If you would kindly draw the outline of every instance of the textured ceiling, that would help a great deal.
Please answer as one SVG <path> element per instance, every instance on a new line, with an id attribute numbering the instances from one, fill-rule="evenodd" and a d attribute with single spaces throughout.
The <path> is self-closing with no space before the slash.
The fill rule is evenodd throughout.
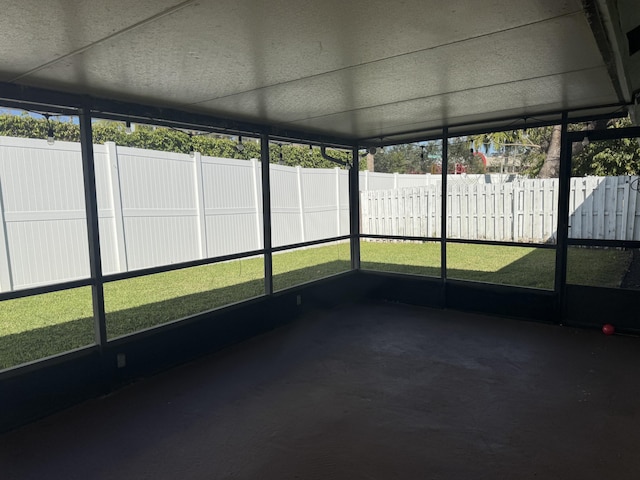
<path id="1" fill-rule="evenodd" d="M 194 0 L 183 2 L 167 0 L 98 0 L 16 1 L 0 0 L 2 41 L 0 45 L 0 81 L 161 106 L 351 138 L 382 138 L 403 132 L 476 121 L 490 121 L 507 116 L 530 116 L 556 111 L 613 104 L 630 99 L 613 78 L 579 0 L 450 0 L 446 2 L 435 0 L 322 0 Z"/>

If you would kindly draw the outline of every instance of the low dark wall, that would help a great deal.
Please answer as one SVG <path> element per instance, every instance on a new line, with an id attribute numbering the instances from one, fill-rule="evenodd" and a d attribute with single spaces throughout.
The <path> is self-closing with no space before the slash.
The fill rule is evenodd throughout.
<path id="1" fill-rule="evenodd" d="M 565 323 L 569 325 L 591 328 L 601 328 L 604 324 L 609 323 L 615 326 L 617 331 L 636 334 L 640 334 L 640 316 L 637 311 L 640 299 L 640 292 L 633 290 L 606 288 L 601 288 L 573 285 L 567 285 L 566 302 L 566 314 Z"/>
<path id="2" fill-rule="evenodd" d="M 555 294 L 548 291 L 464 281 L 448 280 L 445 284 L 441 279 L 380 272 L 362 271 L 360 281 L 367 290 L 369 297 L 410 304 L 438 308 L 447 308 L 550 322 L 558 320 L 558 311 Z"/>
<path id="3" fill-rule="evenodd" d="M 548 291 L 509 286 L 449 280 L 446 286 L 446 307 L 452 309 L 477 312 L 547 322 L 559 322 L 558 308 L 555 293 Z"/>
<path id="4" fill-rule="evenodd" d="M 437 308 L 444 308 L 445 304 L 444 289 L 442 280 L 438 278 L 424 277 L 382 272 L 361 271 L 358 280 L 360 286 L 364 289 L 367 298 L 390 301 Z"/>
<path id="5" fill-rule="evenodd" d="M 0 379 L 0 431 L 12 429 L 25 423 L 52 413 L 85 399 L 98 396 L 103 393 L 105 388 L 101 357 L 96 347 L 82 352 L 75 352 L 55 361 L 44 362 L 40 365 L 22 368 L 20 372 L 15 372 Z"/>
<path id="6" fill-rule="evenodd" d="M 292 321 L 300 314 L 314 309 L 327 308 L 356 298 L 364 292 L 354 280 L 358 272 L 348 272 L 306 285 L 302 285 L 268 297 L 263 297 L 118 339 L 108 343 L 103 353 L 94 347 L 18 368 L 0 375 L 0 431 L 6 431 L 88 399 L 94 398 L 135 379 L 153 374 L 260 334 Z M 118 355 L 125 360 L 125 366 L 118 368 Z"/>

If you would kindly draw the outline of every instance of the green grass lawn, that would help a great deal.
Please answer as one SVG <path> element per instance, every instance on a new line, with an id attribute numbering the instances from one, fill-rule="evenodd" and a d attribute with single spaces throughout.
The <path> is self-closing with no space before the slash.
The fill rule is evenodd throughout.
<path id="1" fill-rule="evenodd" d="M 263 258 L 251 258 L 140 277 L 105 284 L 105 306 L 107 318 L 107 331 L 109 339 L 264 294 Z M 75 289 L 0 302 L 0 369 L 92 344 L 94 337 L 90 287 Z M 448 244 L 448 277 L 454 278 L 540 288 L 553 288 L 554 251 L 521 247 Z M 350 266 L 348 242 L 275 254 L 273 258 L 273 283 L 275 291 L 348 270 Z M 432 276 L 440 275 L 440 243 L 361 242 L 362 268 Z M 568 280 L 573 283 L 618 287 L 630 260 L 630 252 L 611 250 L 570 249 Z"/>
<path id="2" fill-rule="evenodd" d="M 447 247 L 447 278 L 469 280 L 528 287 L 552 289 L 554 282 L 555 251 L 551 250 L 522 247 L 513 247 L 449 243 Z M 361 246 L 362 269 L 366 269 L 392 271 L 432 276 L 440 276 L 440 243 L 391 243 L 363 242 Z"/>

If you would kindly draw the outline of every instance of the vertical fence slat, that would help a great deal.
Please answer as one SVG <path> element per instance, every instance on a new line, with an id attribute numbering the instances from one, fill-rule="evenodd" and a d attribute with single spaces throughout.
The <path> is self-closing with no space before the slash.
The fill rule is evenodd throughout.
<path id="1" fill-rule="evenodd" d="M 360 193 L 365 197 L 365 201 L 361 202 L 362 214 L 362 225 L 363 233 L 367 233 L 369 234 L 373 233 L 372 216 L 372 201 L 373 203 L 372 194 L 375 192 L 365 191 Z"/>
<path id="2" fill-rule="evenodd" d="M 306 242 L 305 225 L 305 215 L 304 202 L 302 180 L 302 169 L 300 166 L 296 166 L 297 189 L 298 203 L 298 207 L 300 219 L 300 231 L 301 237 L 300 242 Z"/>
<path id="3" fill-rule="evenodd" d="M 419 236 L 423 235 L 420 229 L 419 220 L 420 216 L 420 212 L 418 200 L 419 196 L 419 190 L 413 187 L 411 194 L 411 208 L 412 214 L 411 223 L 412 227 L 411 236 Z"/>
<path id="4" fill-rule="evenodd" d="M 596 238 L 594 226 L 597 222 L 594 219 L 594 214 L 593 207 L 595 203 L 594 198 L 594 192 L 597 185 L 597 178 L 590 177 L 586 179 L 584 187 L 584 199 L 582 205 L 583 234 L 580 238 Z M 591 192 L 588 196 L 587 192 Z"/>
<path id="5" fill-rule="evenodd" d="M 569 223 L 569 238 L 579 238 L 582 232 L 583 225 L 582 218 L 582 202 L 578 203 L 582 189 L 584 184 L 582 179 L 572 178 L 570 184 Z"/>
<path id="6" fill-rule="evenodd" d="M 597 238 L 602 239 L 606 239 L 606 217 L 605 219 L 607 203 L 606 205 L 606 189 L 607 188 L 606 179 L 602 179 L 599 183 L 597 191 L 599 196 L 597 205 L 598 219 Z"/>
<path id="7" fill-rule="evenodd" d="M 255 210 L 255 232 L 258 249 L 263 248 L 262 216 L 260 187 L 261 183 L 261 174 L 258 167 L 259 163 L 257 159 L 251 159 L 252 167 L 252 177 L 253 199 Z"/>
<path id="8" fill-rule="evenodd" d="M 604 209 L 605 213 L 604 218 L 605 222 L 604 239 L 615 239 L 616 207 L 616 202 L 615 198 L 617 191 L 618 177 L 608 177 L 605 179 L 604 204 Z"/>
<path id="9" fill-rule="evenodd" d="M 108 175 L 107 181 L 110 188 L 111 201 L 114 217 L 114 228 L 115 240 L 113 246 L 116 252 L 115 258 L 118 258 L 118 272 L 124 272 L 128 271 L 128 259 L 126 245 L 126 241 L 122 200 L 120 170 L 120 162 L 118 156 L 116 143 L 112 142 L 105 142 L 108 165 L 107 171 Z"/>
<path id="10" fill-rule="evenodd" d="M 640 182 L 640 177 L 636 176 L 628 177 L 629 183 L 629 194 L 626 206 L 626 217 L 627 215 L 626 225 L 625 238 L 629 240 L 639 240 L 635 233 L 636 218 L 638 196 L 637 194 L 638 186 Z"/>
<path id="11" fill-rule="evenodd" d="M 2 184 L 2 178 L 0 178 L 0 292 L 11 291 L 13 288 L 10 263 L 8 239 L 7 240 L 6 224 L 4 212 L 4 206 Z"/>
<path id="12" fill-rule="evenodd" d="M 341 228 L 341 209 L 340 186 L 340 168 L 335 166 L 335 190 L 336 212 L 336 229 L 335 236 L 340 236 Z"/>
<path id="13" fill-rule="evenodd" d="M 207 235 L 205 206 L 202 165 L 201 156 L 200 152 L 195 152 L 193 157 L 194 163 L 194 185 L 197 225 L 197 229 L 199 236 L 199 240 L 198 249 L 200 258 L 205 258 L 208 256 Z"/>

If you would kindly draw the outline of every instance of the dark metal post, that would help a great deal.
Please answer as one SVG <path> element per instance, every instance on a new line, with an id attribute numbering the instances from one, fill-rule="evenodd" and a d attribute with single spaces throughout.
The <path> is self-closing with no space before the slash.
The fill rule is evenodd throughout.
<path id="1" fill-rule="evenodd" d="M 447 199 L 448 155 L 448 128 L 444 126 L 442 137 L 442 162 L 441 185 L 441 266 L 441 306 L 447 307 L 447 245 L 446 241 L 447 235 Z"/>
<path id="2" fill-rule="evenodd" d="M 360 203 L 359 180 L 359 154 L 357 144 L 352 151 L 352 164 L 349 170 L 349 202 L 350 222 L 351 270 L 360 270 Z"/>
<path id="3" fill-rule="evenodd" d="M 270 192 L 270 165 L 269 134 L 263 133 L 260 138 L 261 140 L 261 161 L 262 183 L 263 228 L 264 266 L 264 276 L 265 294 L 270 296 L 273 292 L 273 288 L 272 275 L 273 271 L 272 262 L 272 236 Z"/>
<path id="4" fill-rule="evenodd" d="M 556 254 L 555 265 L 555 278 L 554 289 L 556 297 L 556 309 L 557 321 L 561 322 L 564 315 L 564 309 L 566 293 L 566 278 L 568 247 L 568 233 L 569 211 L 571 168 L 572 155 L 571 154 L 572 147 L 568 137 L 568 116 L 565 111 L 562 116 L 561 143 L 559 179 L 558 213 Z"/>
<path id="5" fill-rule="evenodd" d="M 447 183 L 448 161 L 448 128 L 443 128 L 442 143 L 442 165 L 441 188 L 441 241 L 441 276 L 444 284 L 446 283 L 447 273 L 447 251 L 446 247 L 447 217 Z"/>
<path id="6" fill-rule="evenodd" d="M 100 248 L 98 215 L 93 147 L 91 117 L 88 108 L 82 108 L 79 113 L 80 133 L 84 186 L 89 254 L 90 273 L 92 281 L 92 295 L 95 332 L 95 340 L 102 350 L 106 344 L 107 339 L 105 310 Z"/>

